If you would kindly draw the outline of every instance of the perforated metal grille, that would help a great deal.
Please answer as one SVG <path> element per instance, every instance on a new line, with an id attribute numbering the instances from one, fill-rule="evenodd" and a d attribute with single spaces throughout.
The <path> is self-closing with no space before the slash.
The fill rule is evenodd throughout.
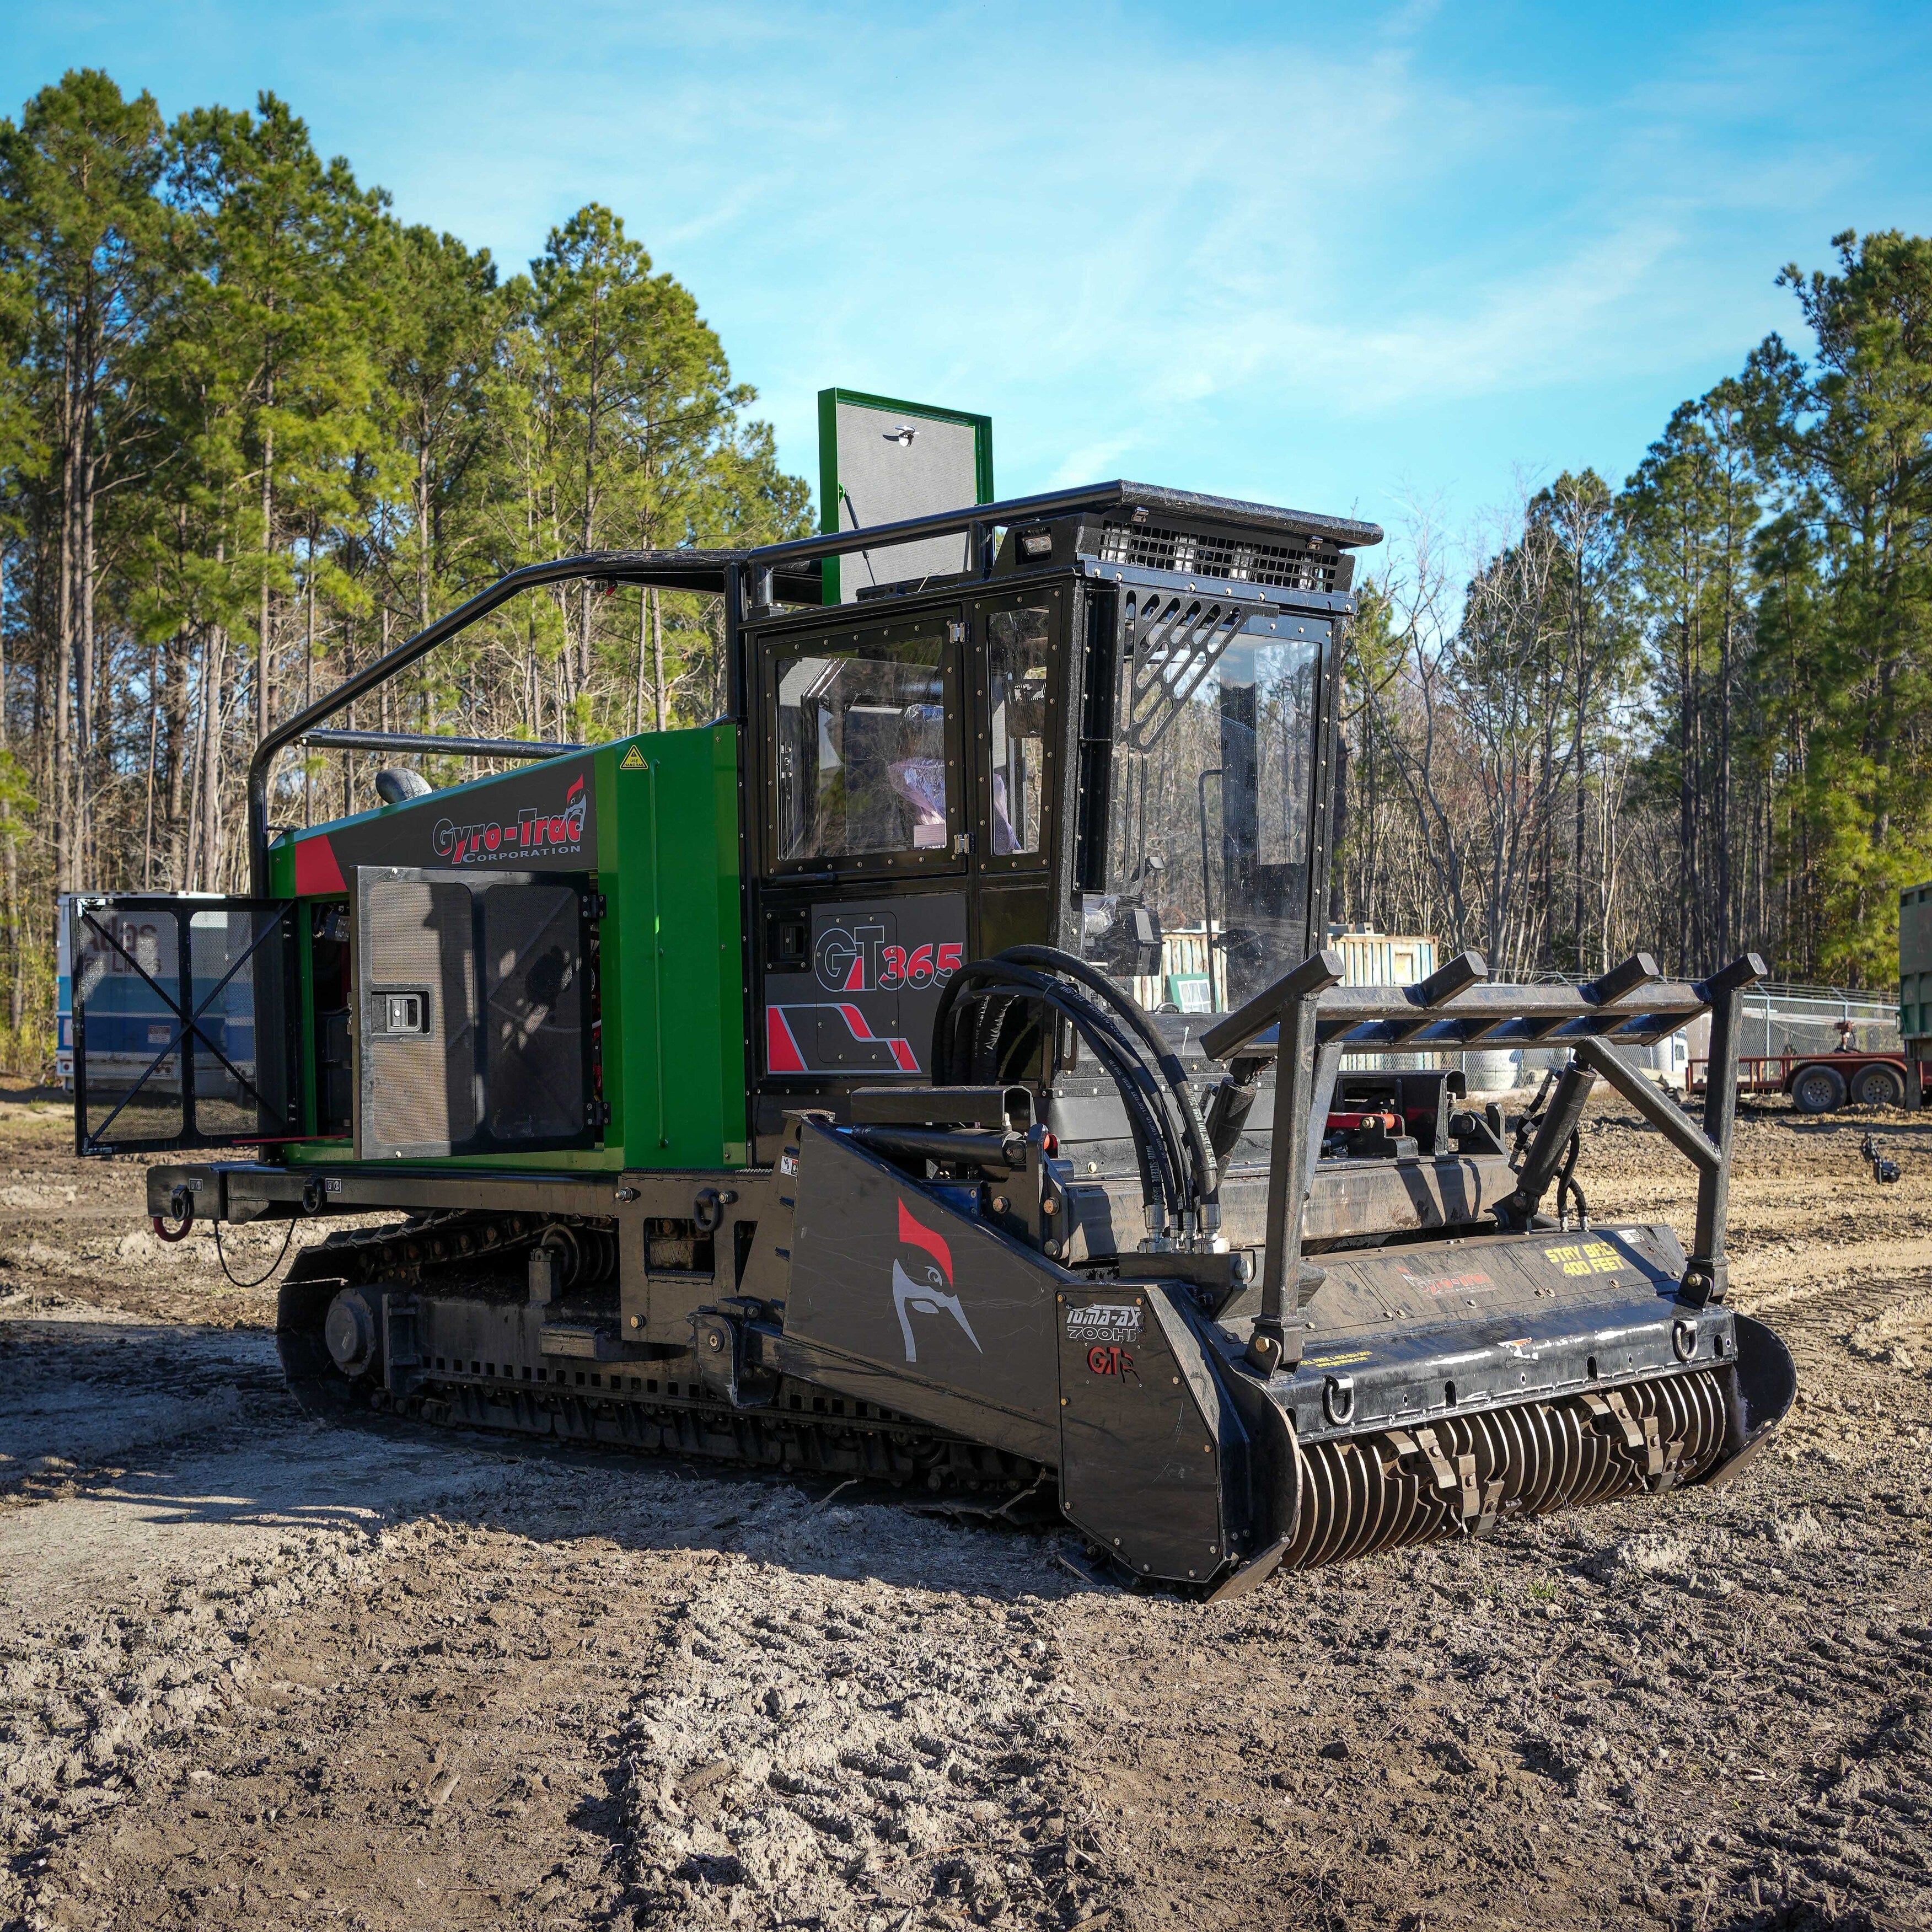
<path id="1" fill-rule="evenodd" d="M 1130 597 L 1126 610 L 1131 645 L 1126 664 L 1126 742 L 1136 752 L 1150 751 L 1166 734 L 1244 626 L 1246 613 L 1235 604 L 1196 598 L 1187 599 L 1154 592 L 1138 605 Z"/>
<path id="2" fill-rule="evenodd" d="M 1102 527 L 1102 560 L 1221 579 L 1322 592 L 1335 589 L 1339 559 L 1315 554 L 1300 542 L 1267 543 L 1240 537 L 1206 534 L 1109 520 Z"/>

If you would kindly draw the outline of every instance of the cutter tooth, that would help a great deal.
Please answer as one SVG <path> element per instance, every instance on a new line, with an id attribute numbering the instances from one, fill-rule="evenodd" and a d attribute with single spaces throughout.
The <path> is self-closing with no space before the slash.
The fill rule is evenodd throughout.
<path id="1" fill-rule="evenodd" d="M 1631 1388 L 1472 1412 L 1433 1424 L 1297 1446 L 1303 1466 L 1301 1514 L 1282 1568 L 1306 1570 L 1344 1558 L 1456 1536 L 1483 1537 L 1510 1511 L 1538 1514 L 1645 1490 L 1656 1493 L 1696 1480 L 1717 1462 L 1724 1441 L 1725 1404 L 1712 1370 L 1700 1369 Z"/>

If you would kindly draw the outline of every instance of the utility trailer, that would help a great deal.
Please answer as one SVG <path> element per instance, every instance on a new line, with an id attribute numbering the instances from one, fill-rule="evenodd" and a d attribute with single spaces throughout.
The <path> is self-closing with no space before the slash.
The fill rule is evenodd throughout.
<path id="1" fill-rule="evenodd" d="M 229 902 L 135 896 L 79 904 L 76 929 L 142 988 L 164 1041 L 147 1072 L 89 1059 L 90 985 L 74 988 L 76 1136 L 85 1154 L 254 1148 L 254 1159 L 154 1162 L 146 1184 L 158 1232 L 301 1217 L 392 1216 L 303 1249 L 281 1288 L 278 1340 L 294 1391 L 318 1415 L 364 1412 L 894 1483 L 1046 1493 L 1122 1573 L 1187 1592 L 1239 1592 L 1270 1575 L 1630 1492 L 1728 1480 L 1760 1450 L 1793 1395 L 1791 1360 L 1772 1331 L 1730 1306 L 1724 1238 L 1741 994 L 1764 970 L 1749 956 L 1699 982 L 1669 980 L 1642 954 L 1586 986 L 1500 986 L 1466 952 L 1412 987 L 1348 987 L 1323 934 L 1352 551 L 1381 538 L 1371 524 L 1118 482 L 752 550 L 584 555 L 513 572 L 270 734 L 250 766 L 253 896 Z M 717 724 L 556 754 L 486 778 L 304 831 L 268 825 L 272 761 L 294 741 L 409 751 L 531 749 L 325 729 L 326 720 L 522 590 L 583 579 L 713 592 L 724 599 L 730 704 Z M 1575 1171 L 1582 1106 L 1600 1077 L 1650 1119 L 1700 1175 L 1691 1247 L 1650 1222 L 1591 1222 Z M 1570 1051 L 1546 1105 L 1521 1123 L 1469 1106 L 1453 1069 L 1345 1069 L 1343 1058 L 1524 1046 Z M 966 568 L 826 604 L 820 573 L 848 551 L 962 534 Z M 1707 1013 L 1718 1078 L 1695 1126 L 1624 1057 Z M 1213 949 L 1211 1012 L 1148 1014 L 1124 990 L 1159 968 L 1166 934 L 1198 930 Z M 237 1058 L 231 1019 L 246 1008 L 253 1058 Z"/>
<path id="2" fill-rule="evenodd" d="M 1791 1097 L 1798 1111 L 1814 1115 L 1837 1110 L 1849 1103 L 1864 1106 L 1905 1105 L 1912 1083 L 1918 1077 L 1918 1062 L 1901 1052 L 1870 1052 L 1846 1048 L 1806 1054 L 1788 1048 L 1779 1054 L 1740 1056 L 1736 1076 L 1742 1091 L 1753 1094 L 1783 1094 Z M 1690 1064 L 1689 1094 L 1700 1095 L 1706 1087 L 1708 1062 L 1694 1059 Z"/>

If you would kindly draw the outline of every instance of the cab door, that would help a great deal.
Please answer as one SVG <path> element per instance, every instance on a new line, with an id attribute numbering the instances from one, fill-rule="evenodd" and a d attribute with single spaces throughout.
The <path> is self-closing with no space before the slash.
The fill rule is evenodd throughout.
<path id="1" fill-rule="evenodd" d="M 1052 885 L 1069 779 L 1070 586 L 1063 581 L 978 598 L 968 607 L 972 694 L 970 719 L 975 817 L 972 840 L 976 936 L 981 952 L 991 954 L 1015 944 L 1048 943 L 1054 934 Z"/>
<path id="2" fill-rule="evenodd" d="M 81 1154 L 224 1148 L 297 1137 L 294 908 L 291 902 L 182 896 L 79 896 L 71 902 L 70 928 L 76 1152 Z"/>
<path id="3" fill-rule="evenodd" d="M 957 605 L 891 618 L 844 608 L 836 626 L 765 634 L 755 647 L 762 769 L 752 931 L 754 1051 L 760 1077 L 759 1131 L 771 1131 L 782 1108 L 806 1094 L 928 1076 L 932 1024 L 945 983 L 971 954 L 974 805 L 966 750 L 964 620 Z"/>

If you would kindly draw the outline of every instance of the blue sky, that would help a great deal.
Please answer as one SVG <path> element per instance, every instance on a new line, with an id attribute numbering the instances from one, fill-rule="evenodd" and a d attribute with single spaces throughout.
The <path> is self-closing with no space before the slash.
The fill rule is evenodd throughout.
<path id="1" fill-rule="evenodd" d="M 1778 268 L 1824 266 L 1840 229 L 1932 228 L 1932 8 L 1901 6 L 1400 4 L 1324 10 L 1232 4 L 653 5 L 252 4 L 0 4 L 0 105 L 8 110 L 70 64 L 104 65 L 128 90 L 152 89 L 165 112 L 275 89 L 308 119 L 317 146 L 392 190 L 400 217 L 444 228 L 520 267 L 552 224 L 587 200 L 605 201 L 696 295 L 776 429 L 787 466 L 815 478 L 815 392 L 832 382 L 991 412 L 1002 494 L 1124 476 L 1397 523 L 1418 502 L 1460 530 L 1566 466 L 1624 476 L 1678 402 L 1732 370 L 1768 330 L 1802 336 Z"/>

